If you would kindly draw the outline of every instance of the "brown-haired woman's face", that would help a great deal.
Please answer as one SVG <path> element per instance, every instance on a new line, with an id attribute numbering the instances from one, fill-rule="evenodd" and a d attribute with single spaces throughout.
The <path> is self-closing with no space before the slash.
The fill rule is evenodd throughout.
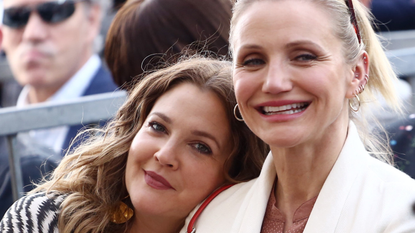
<path id="1" fill-rule="evenodd" d="M 187 83 L 182 83 L 162 95 L 156 102 L 140 130 L 135 137 L 130 148 L 126 169 L 126 184 L 131 200 L 136 212 L 149 217 L 168 217 L 172 219 L 184 219 L 194 207 L 225 181 L 223 166 L 232 149 L 230 127 L 225 108 L 219 98 L 212 91 L 202 90 L 193 84 Z"/>

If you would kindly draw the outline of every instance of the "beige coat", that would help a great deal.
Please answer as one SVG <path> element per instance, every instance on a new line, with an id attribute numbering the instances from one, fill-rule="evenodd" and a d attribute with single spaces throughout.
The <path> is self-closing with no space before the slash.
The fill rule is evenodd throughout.
<path id="1" fill-rule="evenodd" d="M 390 166 L 371 157 L 366 151 L 358 135 L 355 125 L 351 122 L 349 128 L 349 133 L 344 146 L 333 168 L 325 182 L 319 194 L 305 229 L 303 233 L 328 233 L 335 232 L 342 233 L 346 232 L 367 233 L 374 232 L 415 233 L 415 216 L 412 212 L 412 206 L 415 202 L 415 181 L 405 174 Z M 259 178 L 246 183 L 238 184 L 223 192 L 210 203 L 196 222 L 196 233 L 260 233 L 261 227 L 268 200 L 276 175 L 272 155 L 269 153 Z M 193 213 L 191 213 L 181 233 L 185 233 L 189 221 Z"/>

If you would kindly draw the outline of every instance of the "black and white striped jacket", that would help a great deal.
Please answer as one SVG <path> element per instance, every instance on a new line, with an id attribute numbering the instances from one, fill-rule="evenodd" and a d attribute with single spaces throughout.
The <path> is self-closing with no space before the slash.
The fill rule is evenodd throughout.
<path id="1" fill-rule="evenodd" d="M 23 197 L 14 203 L 4 215 L 0 223 L 0 233 L 58 233 L 58 217 L 60 210 L 60 206 L 66 196 L 66 195 L 46 194 L 43 192 Z"/>

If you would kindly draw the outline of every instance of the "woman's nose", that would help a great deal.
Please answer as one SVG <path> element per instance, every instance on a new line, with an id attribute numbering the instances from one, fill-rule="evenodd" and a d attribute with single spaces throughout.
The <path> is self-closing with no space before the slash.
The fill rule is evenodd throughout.
<path id="1" fill-rule="evenodd" d="M 159 162 L 162 166 L 166 166 L 173 169 L 173 170 L 177 170 L 179 166 L 178 153 L 178 146 L 176 145 L 172 145 L 168 143 L 167 143 L 161 147 L 154 155 L 154 157 L 158 163 Z"/>
<path id="2" fill-rule="evenodd" d="M 286 92 L 291 90 L 293 86 L 292 83 L 290 76 L 283 64 L 282 64 L 278 62 L 273 62 L 275 63 L 270 63 L 269 67 L 266 73 L 265 74 L 266 76 L 263 83 L 262 90 L 263 92 L 271 94 L 278 94 L 282 92 Z"/>

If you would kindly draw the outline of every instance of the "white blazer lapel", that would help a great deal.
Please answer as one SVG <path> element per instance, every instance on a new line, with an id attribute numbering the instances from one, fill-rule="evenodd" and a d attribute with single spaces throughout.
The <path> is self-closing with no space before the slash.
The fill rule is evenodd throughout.
<path id="1" fill-rule="evenodd" d="M 232 228 L 232 233 L 249 233 L 260 232 L 268 201 L 274 181 L 276 177 L 276 173 L 272 155 L 270 151 L 267 157 L 262 169 L 261 173 L 259 177 L 251 188 L 243 202 L 241 206 Z"/>
<path id="2" fill-rule="evenodd" d="M 347 198 L 352 188 L 354 182 L 362 172 L 366 164 L 363 160 L 367 157 L 365 155 L 366 151 L 358 135 L 357 130 L 353 122 L 349 122 L 349 126 L 348 135 L 342 150 L 337 160 L 325 182 L 319 194 L 308 221 L 304 233 L 308 233 L 335 232 L 339 219 Z"/>

